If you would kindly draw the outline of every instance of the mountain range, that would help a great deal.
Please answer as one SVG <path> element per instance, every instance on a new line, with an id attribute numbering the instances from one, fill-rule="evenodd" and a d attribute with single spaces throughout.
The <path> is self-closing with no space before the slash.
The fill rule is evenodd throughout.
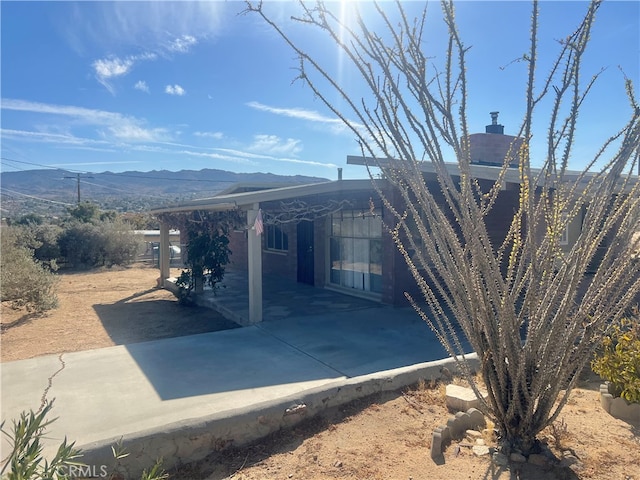
<path id="1" fill-rule="evenodd" d="M 285 176 L 266 173 L 237 173 L 214 169 L 170 171 L 166 170 L 156 170 L 147 172 L 131 171 L 118 173 L 108 172 L 85 174 L 70 173 L 62 170 L 48 170 L 43 169 L 12 172 L 1 172 L 0 177 L 0 185 L 2 217 L 14 217 L 30 213 L 36 213 L 42 215 L 56 215 L 78 202 L 78 196 L 81 201 L 91 201 L 97 203 L 101 208 L 125 212 L 129 211 L 145 211 L 151 208 L 177 202 L 209 197 L 214 195 L 236 183 L 266 183 L 289 184 L 315 183 L 328 180 L 324 178 L 297 175 L 293 176 Z"/>

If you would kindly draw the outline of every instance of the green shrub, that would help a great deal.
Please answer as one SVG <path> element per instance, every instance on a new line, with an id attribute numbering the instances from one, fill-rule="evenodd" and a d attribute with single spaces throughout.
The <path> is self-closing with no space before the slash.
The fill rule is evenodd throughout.
<path id="1" fill-rule="evenodd" d="M 140 240 L 135 236 L 126 223 L 117 220 L 113 221 L 108 220 L 92 223 L 72 222 L 68 224 L 60 236 L 59 241 L 60 251 L 62 259 L 70 265 L 76 268 L 89 268 L 102 266 L 125 265 L 134 261 L 140 249 Z"/>
<path id="2" fill-rule="evenodd" d="M 21 413 L 19 420 L 13 420 L 13 427 L 11 432 L 4 431 L 4 421 L 0 429 L 8 439 L 11 451 L 0 473 L 2 480 L 17 480 L 48 479 L 55 480 L 68 478 L 67 473 L 71 467 L 81 465 L 74 460 L 80 457 L 80 451 L 74 448 L 74 443 L 68 444 L 66 438 L 59 446 L 56 454 L 52 460 L 45 460 L 42 455 L 43 445 L 41 441 L 44 437 L 46 428 L 54 420 L 46 420 L 46 416 L 52 407 L 53 402 L 47 402 L 40 412 Z"/>
<path id="3" fill-rule="evenodd" d="M 613 385 L 615 395 L 623 398 L 630 402 L 640 403 L 640 324 L 637 318 L 626 318 L 611 327 L 611 332 L 603 338 L 603 349 L 592 362 L 592 370 Z"/>
<path id="4" fill-rule="evenodd" d="M 46 417 L 53 406 L 53 402 L 46 401 L 38 412 L 22 412 L 18 420 L 13 420 L 13 429 L 9 432 L 4 429 L 4 422 L 0 425 L 0 429 L 7 438 L 10 451 L 0 471 L 0 480 L 60 480 L 76 478 L 78 474 L 85 478 L 84 474 L 89 466 L 78 461 L 82 455 L 81 450 L 74 448 L 75 442 L 68 443 L 66 437 L 60 445 L 54 457 L 50 460 L 44 459 L 42 441 L 45 437 L 46 429 L 55 419 L 47 421 Z M 113 471 L 109 472 L 106 466 L 100 466 L 99 475 L 112 480 L 124 478 L 119 472 L 120 460 L 128 456 L 120 441 L 112 447 L 115 463 Z M 139 479 L 143 480 L 167 480 L 169 476 L 162 467 L 162 459 L 158 459 L 150 469 L 145 469 Z"/>
<path id="5" fill-rule="evenodd" d="M 187 258 L 186 262 L 187 270 L 182 271 L 176 283 L 179 289 L 178 298 L 183 303 L 188 303 L 189 296 L 199 283 L 203 285 L 207 284 L 215 291 L 222 280 L 231 254 L 229 247 L 229 240 L 226 230 L 221 228 L 211 228 L 204 223 L 191 226 L 188 233 Z"/>
<path id="6" fill-rule="evenodd" d="M 32 250 L 20 244 L 19 230 L 12 227 L 2 227 L 1 232 L 0 283 L 2 290 L 2 300 L 12 302 L 13 306 L 18 308 L 23 307 L 30 312 L 41 312 L 57 307 L 57 299 L 54 289 L 57 279 L 56 275 L 33 256 Z"/>
<path id="7" fill-rule="evenodd" d="M 13 227 L 17 235 L 17 244 L 33 251 L 34 258 L 53 271 L 57 270 L 57 265 L 56 263 L 60 256 L 60 249 L 58 241 L 63 229 L 57 225 L 32 222 L 26 223 L 18 223 Z"/>
<path id="8" fill-rule="evenodd" d="M 78 268 L 89 268 L 104 265 L 105 240 L 98 226 L 91 223 L 79 222 L 68 223 L 59 238 L 59 243 L 61 256 L 64 262 L 73 267 Z"/>

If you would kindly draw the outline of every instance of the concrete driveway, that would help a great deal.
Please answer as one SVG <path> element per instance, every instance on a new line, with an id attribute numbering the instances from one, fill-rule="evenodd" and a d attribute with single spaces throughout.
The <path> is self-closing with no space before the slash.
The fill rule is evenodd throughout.
<path id="1" fill-rule="evenodd" d="M 323 315 L 285 317 L 249 327 L 59 355 L 53 355 L 2 364 L 2 420 L 16 418 L 21 411 L 40 408 L 44 398 L 55 399 L 52 415 L 60 418 L 50 426 L 47 443 L 47 453 L 66 436 L 88 451 L 84 461 L 107 462 L 112 442 L 123 436 L 133 454 L 132 473 L 140 466 L 150 465 L 157 456 L 163 456 L 168 464 L 200 458 L 221 441 L 242 444 L 297 421 L 305 415 L 380 389 L 398 388 L 421 377 L 438 377 L 442 362 L 431 362 L 446 356 L 432 333 L 410 308 L 399 309 L 372 303 L 368 308 Z M 290 410 L 304 415 L 289 415 Z"/>

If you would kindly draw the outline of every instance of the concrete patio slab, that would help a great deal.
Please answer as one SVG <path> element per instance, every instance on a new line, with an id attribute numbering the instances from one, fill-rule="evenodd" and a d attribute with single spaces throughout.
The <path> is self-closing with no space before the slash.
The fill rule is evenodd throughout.
<path id="1" fill-rule="evenodd" d="M 275 290 L 265 307 L 270 312 L 263 323 L 243 328 L 43 357 L 1 364 L 2 374 L 1 412 L 3 420 L 11 420 L 27 409 L 39 410 L 44 398 L 55 400 L 52 416 L 60 418 L 51 425 L 47 435 L 45 455 L 52 456 L 54 448 L 65 436 L 85 450 L 84 461 L 97 467 L 112 464 L 111 447 L 120 437 L 131 454 L 126 461 L 128 473 L 134 477 L 161 455 L 167 467 L 202 458 L 215 449 L 247 443 L 329 408 L 378 391 L 398 389 L 423 378 L 438 378 L 444 364 L 452 367 L 443 350 L 429 329 L 410 308 L 396 308 L 334 292 L 282 283 L 270 285 Z M 217 303 L 227 301 L 230 309 L 246 295 L 234 290 L 233 295 L 217 296 Z M 4 459 L 7 445 L 3 438 L 2 449 Z"/>

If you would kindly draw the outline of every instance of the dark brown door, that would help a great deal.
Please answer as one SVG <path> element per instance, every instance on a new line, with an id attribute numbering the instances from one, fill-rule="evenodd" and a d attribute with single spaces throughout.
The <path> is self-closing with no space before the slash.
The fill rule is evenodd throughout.
<path id="1" fill-rule="evenodd" d="M 314 285 L 314 221 L 301 221 L 297 226 L 297 278 L 298 282 L 307 284 Z"/>

